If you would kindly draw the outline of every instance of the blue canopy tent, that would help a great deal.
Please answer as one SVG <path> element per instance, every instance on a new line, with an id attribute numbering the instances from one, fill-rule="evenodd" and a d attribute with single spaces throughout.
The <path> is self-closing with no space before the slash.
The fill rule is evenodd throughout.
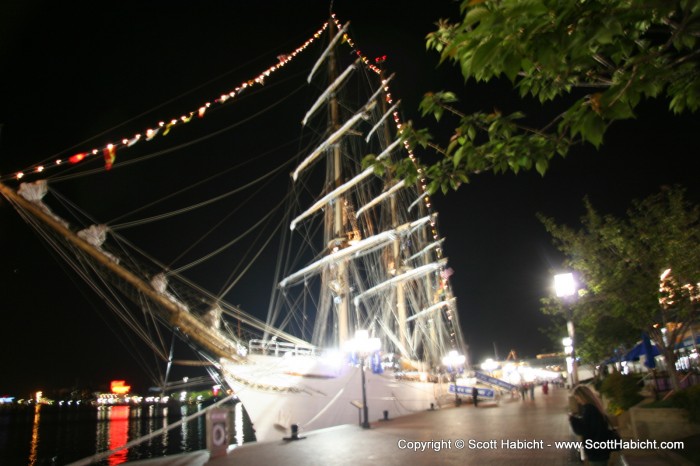
<path id="1" fill-rule="evenodd" d="M 652 343 L 647 335 L 643 334 L 642 340 L 638 343 L 620 359 L 624 361 L 638 361 L 643 354 L 645 357 L 645 365 L 650 368 L 654 368 L 655 364 L 654 357 L 661 354 L 656 345 Z"/>
<path id="2" fill-rule="evenodd" d="M 615 351 L 615 355 L 602 362 L 604 363 L 601 364 L 607 365 L 614 364 L 623 361 L 623 357 L 620 353 L 619 355 L 617 348 Z"/>
<path id="3" fill-rule="evenodd" d="M 655 357 L 660 353 L 658 349 L 654 344 L 653 346 L 647 333 L 643 333 L 642 343 L 644 350 L 645 360 L 644 365 L 650 369 L 656 368 Z M 656 352 L 656 354 L 653 353 Z"/>

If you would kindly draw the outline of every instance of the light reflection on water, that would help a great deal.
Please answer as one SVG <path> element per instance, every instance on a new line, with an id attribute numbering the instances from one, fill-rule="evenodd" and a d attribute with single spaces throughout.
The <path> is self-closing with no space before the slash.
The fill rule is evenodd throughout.
<path id="1" fill-rule="evenodd" d="M 40 413 L 41 409 L 41 405 L 36 405 L 34 411 L 34 415 L 32 429 L 31 445 L 30 450 L 29 461 L 28 466 L 34 466 L 36 463 L 38 454 L 39 438 Z"/>
<path id="2" fill-rule="evenodd" d="M 185 448 L 188 436 L 188 426 L 186 423 L 181 426 L 182 432 L 181 438 L 180 441 L 181 448 Z M 182 406 L 180 409 L 180 413 L 182 417 L 188 416 L 187 415 L 187 410 L 186 406 Z"/>
<path id="3" fill-rule="evenodd" d="M 0 463 L 4 466 L 35 466 L 64 464 L 80 460 L 100 452 L 122 447 L 133 440 L 155 432 L 205 408 L 198 405 L 148 406 L 79 407 L 73 406 L 0 406 Z M 105 465 L 117 465 L 125 462 L 206 449 L 206 416 L 199 416 L 139 444 L 119 451 L 98 464 Z M 253 435 L 248 421 L 243 421 L 243 411 L 238 403 L 233 410 L 233 437 L 231 441 L 237 443 L 252 439 Z"/>
<path id="4" fill-rule="evenodd" d="M 129 434 L 130 406 L 113 406 L 109 408 L 108 439 L 109 437 L 108 449 L 113 450 L 118 449 L 124 446 L 128 440 Z M 121 449 L 108 458 L 108 463 L 110 466 L 120 464 L 126 462 L 128 458 L 128 449 Z"/>

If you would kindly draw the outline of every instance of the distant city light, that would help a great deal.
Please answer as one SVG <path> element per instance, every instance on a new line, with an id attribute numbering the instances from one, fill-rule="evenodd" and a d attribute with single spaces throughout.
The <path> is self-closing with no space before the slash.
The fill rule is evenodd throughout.
<path id="1" fill-rule="evenodd" d="M 110 387 L 111 392 L 117 394 L 122 395 L 127 394 L 131 390 L 131 386 L 125 385 L 125 381 L 123 380 L 115 380 L 111 382 Z"/>
<path id="2" fill-rule="evenodd" d="M 466 356 L 460 354 L 455 350 L 451 350 L 447 355 L 442 358 L 443 365 L 448 366 L 452 368 L 456 368 L 464 364 L 466 360 Z"/>
<path id="3" fill-rule="evenodd" d="M 491 372 L 495 371 L 500 366 L 498 362 L 494 361 L 492 358 L 488 358 L 481 364 L 481 368 L 486 371 Z"/>

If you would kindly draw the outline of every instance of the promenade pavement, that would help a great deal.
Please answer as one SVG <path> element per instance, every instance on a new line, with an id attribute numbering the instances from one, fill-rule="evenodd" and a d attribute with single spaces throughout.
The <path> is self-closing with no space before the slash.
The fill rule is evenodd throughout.
<path id="1" fill-rule="evenodd" d="M 451 406 L 386 421 L 378 420 L 371 423 L 371 429 L 364 429 L 356 425 L 345 425 L 309 432 L 300 432 L 301 440 L 252 443 L 236 446 L 225 456 L 209 458 L 209 452 L 203 451 L 132 463 L 147 466 L 242 466 L 253 465 L 280 466 L 391 465 L 403 466 L 472 465 L 488 466 L 497 465 L 582 465 L 578 450 L 559 446 L 555 443 L 579 440 L 571 431 L 568 420 L 568 390 L 552 387 L 546 396 L 538 389 L 534 400 L 504 399 L 497 404 L 481 403 L 475 408 L 470 403 L 457 407 Z M 629 466 L 684 466 L 692 464 L 672 452 L 643 450 L 614 453 L 609 464 Z M 379 416 L 370 412 L 370 418 Z"/>
<path id="2" fill-rule="evenodd" d="M 568 393 L 564 388 L 555 389 L 545 396 L 538 389 L 534 400 L 503 400 L 498 404 L 481 403 L 476 409 L 470 404 L 419 413 L 387 421 L 372 422 L 370 430 L 354 425 L 347 425 L 300 434 L 304 440 L 245 444 L 236 448 L 226 456 L 210 459 L 207 466 L 259 465 L 359 465 L 379 464 L 384 465 L 502 465 L 506 464 L 529 465 L 580 465 L 576 450 L 557 448 L 554 442 L 575 440 L 567 419 Z"/>

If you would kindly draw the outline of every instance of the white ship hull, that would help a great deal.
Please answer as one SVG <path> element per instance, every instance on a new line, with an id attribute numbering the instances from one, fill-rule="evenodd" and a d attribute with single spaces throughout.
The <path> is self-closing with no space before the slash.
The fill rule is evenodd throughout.
<path id="1" fill-rule="evenodd" d="M 252 422 L 257 441 L 279 440 L 290 435 L 291 425 L 296 424 L 301 432 L 345 424 L 357 423 L 361 420 L 362 388 L 360 368 L 355 365 L 346 364 L 334 365 L 331 361 L 311 356 L 298 356 L 280 357 L 250 354 L 247 365 L 222 361 L 226 380 L 241 400 Z M 399 379 L 393 371 L 376 374 L 366 367 L 365 374 L 365 383 L 370 422 L 383 418 L 386 410 L 389 419 L 437 407 L 447 394 L 449 387 L 447 383 L 437 383 Z"/>

